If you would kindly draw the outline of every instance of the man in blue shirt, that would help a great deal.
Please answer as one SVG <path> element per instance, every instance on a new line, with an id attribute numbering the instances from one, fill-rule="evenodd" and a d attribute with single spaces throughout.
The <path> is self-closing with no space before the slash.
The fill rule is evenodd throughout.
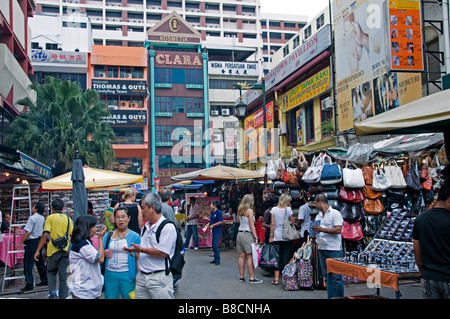
<path id="1" fill-rule="evenodd" d="M 217 265 L 221 264 L 220 263 L 220 251 L 218 247 L 219 240 L 221 235 L 221 231 L 223 222 L 223 217 L 222 212 L 218 209 L 219 205 L 219 201 L 213 200 L 210 204 L 211 212 L 210 217 L 209 228 L 212 232 L 213 239 L 212 242 L 212 247 L 214 254 L 214 259 L 210 263 Z"/>

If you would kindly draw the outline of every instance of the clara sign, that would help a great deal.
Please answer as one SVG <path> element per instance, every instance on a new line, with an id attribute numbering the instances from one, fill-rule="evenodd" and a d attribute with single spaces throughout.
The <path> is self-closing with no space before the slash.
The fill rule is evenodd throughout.
<path id="1" fill-rule="evenodd" d="M 108 80 L 92 79 L 92 89 L 96 91 L 100 94 L 119 95 L 119 94 L 128 95 L 147 95 L 147 86 L 145 81 L 121 80 Z"/>

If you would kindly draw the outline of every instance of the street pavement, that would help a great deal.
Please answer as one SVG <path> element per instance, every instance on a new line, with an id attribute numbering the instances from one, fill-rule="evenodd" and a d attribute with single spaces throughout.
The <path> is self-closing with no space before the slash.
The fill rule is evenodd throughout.
<path id="1" fill-rule="evenodd" d="M 265 299 L 327 299 L 326 290 L 312 290 L 284 291 L 281 282 L 276 286 L 271 284 L 272 278 L 264 277 L 263 272 L 259 267 L 255 271 L 256 277 L 264 281 L 260 284 L 248 284 L 248 272 L 245 270 L 246 282 L 238 282 L 239 276 L 237 264 L 238 256 L 236 250 L 221 251 L 221 260 L 220 265 L 211 264 L 212 259 L 210 255 L 213 251 L 209 248 L 202 248 L 198 250 L 187 250 L 185 256 L 186 262 L 182 278 L 179 282 L 179 289 L 174 298 L 182 300 L 197 299 L 243 300 L 248 299 L 258 300 Z M 47 299 L 48 292 L 47 288 L 37 287 L 33 292 L 20 293 L 20 289 L 25 285 L 17 279 L 12 285 L 0 293 L 0 299 Z M 400 286 L 401 299 L 421 299 L 420 283 L 416 281 L 408 281 Z M 345 296 L 352 296 L 375 295 L 377 291 L 366 284 L 349 284 L 345 286 Z M 395 292 L 392 288 L 380 287 L 380 296 L 391 299 L 396 297 Z M 0 277 L 3 277 L 4 268 L 0 268 Z"/>

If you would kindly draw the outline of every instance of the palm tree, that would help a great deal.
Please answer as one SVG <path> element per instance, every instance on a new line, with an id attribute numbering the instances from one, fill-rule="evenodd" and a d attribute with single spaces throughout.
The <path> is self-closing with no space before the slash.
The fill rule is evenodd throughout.
<path id="1" fill-rule="evenodd" d="M 93 167 L 103 168 L 110 166 L 116 157 L 110 141 L 117 139 L 111 127 L 100 119 L 109 115 L 108 107 L 101 102 L 97 92 L 93 90 L 82 91 L 78 83 L 51 77 L 46 77 L 46 84 L 33 83 L 30 87 L 37 92 L 37 100 L 35 106 L 28 98 L 18 101 L 18 104 L 26 106 L 28 111 L 15 119 L 9 127 L 9 137 L 6 143 L 22 151 L 53 168 L 53 174 L 57 176 L 71 170 L 74 151 L 78 150 L 83 163 Z"/>

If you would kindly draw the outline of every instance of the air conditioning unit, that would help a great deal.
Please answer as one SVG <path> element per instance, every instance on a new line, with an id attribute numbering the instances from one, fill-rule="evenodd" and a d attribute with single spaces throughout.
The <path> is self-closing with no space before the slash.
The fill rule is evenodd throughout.
<path id="1" fill-rule="evenodd" d="M 228 109 L 222 109 L 222 115 L 225 116 L 229 116 L 230 114 L 230 110 Z"/>
<path id="2" fill-rule="evenodd" d="M 285 136 L 287 133 L 287 124 L 285 123 L 280 123 L 278 126 L 279 135 L 281 136 Z"/>
<path id="3" fill-rule="evenodd" d="M 121 31 L 121 28 L 116 28 L 116 31 Z"/>
<path id="4" fill-rule="evenodd" d="M 132 74 L 130 73 L 124 73 L 124 78 L 132 78 Z"/>
<path id="5" fill-rule="evenodd" d="M 120 104 L 121 107 L 129 107 L 129 102 L 127 101 L 121 101 Z"/>
<path id="6" fill-rule="evenodd" d="M 140 107 L 139 106 L 139 104 L 137 102 L 133 102 L 129 105 L 134 108 Z"/>
<path id="7" fill-rule="evenodd" d="M 219 114 L 220 113 L 216 110 L 212 110 L 211 113 L 212 116 L 218 116 Z"/>
<path id="8" fill-rule="evenodd" d="M 99 72 L 98 76 L 101 77 L 106 77 L 106 73 L 104 72 Z"/>
<path id="9" fill-rule="evenodd" d="M 321 110 L 324 111 L 331 111 L 333 108 L 333 100 L 331 96 L 329 96 L 321 101 Z"/>
<path id="10" fill-rule="evenodd" d="M 222 139 L 221 134 L 213 134 L 213 141 L 216 142 L 220 142 Z"/>

